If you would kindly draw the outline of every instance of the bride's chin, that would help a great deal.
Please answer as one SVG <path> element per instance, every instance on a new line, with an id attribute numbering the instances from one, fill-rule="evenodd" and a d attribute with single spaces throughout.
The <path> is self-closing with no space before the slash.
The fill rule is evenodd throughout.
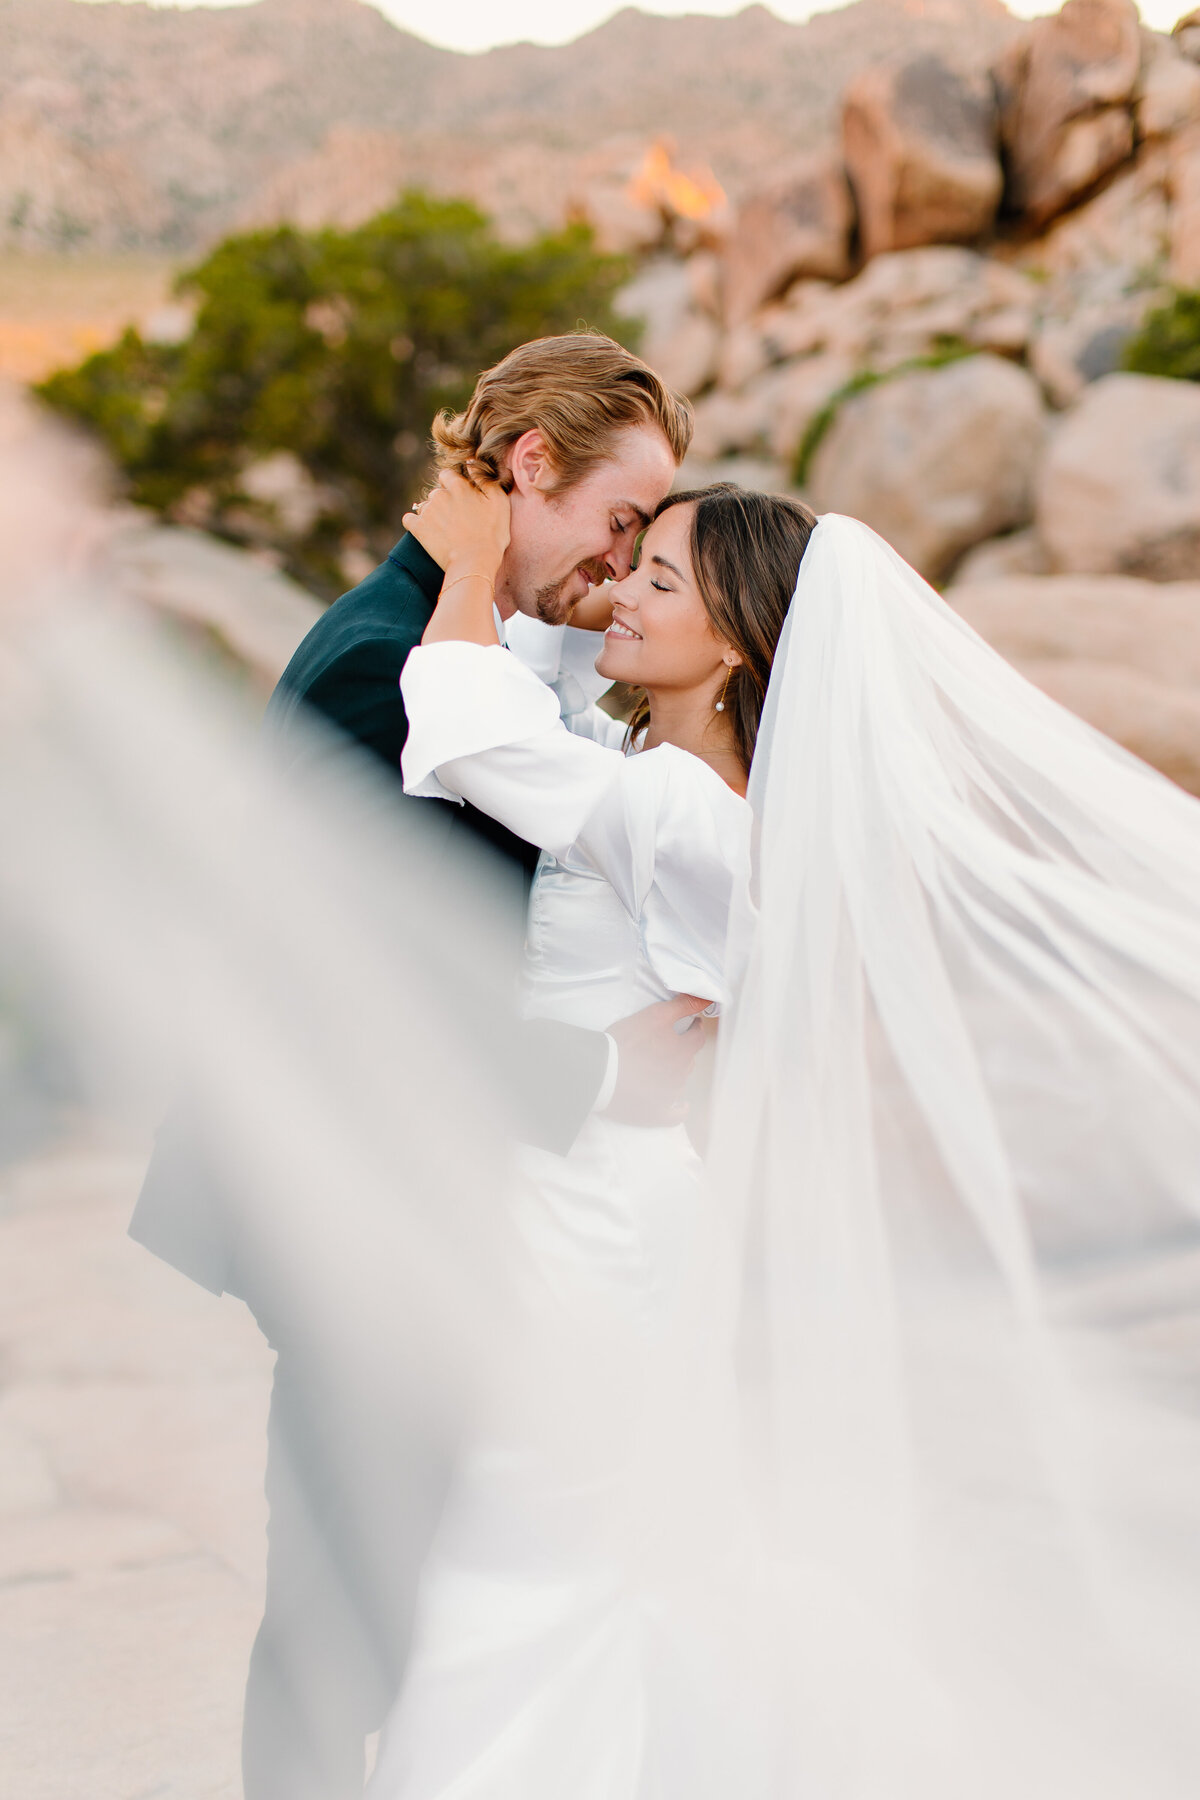
<path id="1" fill-rule="evenodd" d="M 611 682 L 635 686 L 641 686 L 641 679 L 635 666 L 631 668 L 630 661 L 618 654 L 612 655 L 603 651 L 597 659 L 595 666 L 597 674 Z"/>

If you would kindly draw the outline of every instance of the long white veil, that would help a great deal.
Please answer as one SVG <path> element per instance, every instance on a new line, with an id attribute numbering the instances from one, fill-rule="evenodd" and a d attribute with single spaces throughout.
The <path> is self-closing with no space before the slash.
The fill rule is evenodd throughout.
<path id="1" fill-rule="evenodd" d="M 731 926 L 737 1000 L 725 1019 L 695 1279 L 658 1368 L 629 1532 L 649 1592 L 694 1609 L 697 1643 L 715 1618 L 730 1672 L 730 1760 L 688 1794 L 799 1800 L 1193 1800 L 1200 1761 L 1200 806 L 1026 685 L 870 531 L 826 516 L 808 547 L 775 670 L 750 787 L 757 823 L 753 881 Z M 87 544 L 101 529 L 56 442 L 43 453 L 0 411 L 0 830 L 0 990 L 72 1051 L 86 1096 L 146 1120 L 178 1078 L 197 1096 L 230 1206 L 310 1355 L 343 1360 L 385 1417 L 395 1410 L 448 1458 L 464 1411 L 499 1388 L 523 1394 L 529 1359 L 497 1192 L 510 1125 L 496 1072 L 507 1014 L 487 876 L 453 916 L 437 913 L 410 873 L 430 853 L 363 769 L 335 766 L 318 786 L 282 765 L 88 574 Z M 607 1352 L 587 1321 L 532 1380 L 521 1429 L 568 1460 L 607 1426 Z M 743 1464 L 766 1557 L 740 1532 Z M 397 1521 L 416 1565 L 426 1545 L 420 1521 Z M 728 1344 L 738 1349 L 738 1395 L 725 1380 Z"/>
<path id="2" fill-rule="evenodd" d="M 745 1271 L 733 1318 L 778 1634 L 770 1655 L 779 1680 L 777 1792 L 826 1800 L 1065 1800 L 1194 1794 L 1200 1761 L 1200 891 L 1200 805 L 1026 684 L 880 539 L 858 522 L 828 514 L 811 537 L 775 666 L 750 786 L 757 827 L 753 883 L 731 928 L 738 1000 L 724 1024 L 710 1167 L 715 1189 L 738 1215 Z"/>

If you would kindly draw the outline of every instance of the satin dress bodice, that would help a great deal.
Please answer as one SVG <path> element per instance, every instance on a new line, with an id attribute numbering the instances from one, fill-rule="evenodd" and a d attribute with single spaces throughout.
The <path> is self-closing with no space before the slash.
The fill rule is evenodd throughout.
<path id="1" fill-rule="evenodd" d="M 605 1030 L 616 1020 L 670 995 L 645 954 L 640 932 L 609 883 L 593 870 L 566 867 L 549 853 L 541 853 L 530 898 L 522 982 L 522 1009 L 527 1016 L 554 1018 L 595 1030 Z"/>

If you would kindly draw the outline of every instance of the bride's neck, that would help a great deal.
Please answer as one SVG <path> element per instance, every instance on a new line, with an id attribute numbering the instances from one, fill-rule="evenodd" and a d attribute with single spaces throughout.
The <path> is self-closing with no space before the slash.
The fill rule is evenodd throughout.
<path id="1" fill-rule="evenodd" d="M 641 748 L 650 749 L 662 744 L 671 744 L 707 762 L 736 793 L 746 792 L 746 774 L 737 753 L 731 724 L 725 715 L 716 713 L 711 697 L 705 692 L 648 691 L 649 721 Z"/>

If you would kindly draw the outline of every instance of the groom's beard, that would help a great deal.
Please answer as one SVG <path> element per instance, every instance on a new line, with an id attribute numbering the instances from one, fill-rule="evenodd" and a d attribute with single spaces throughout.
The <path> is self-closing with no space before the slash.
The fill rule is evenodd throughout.
<path id="1" fill-rule="evenodd" d="M 535 594 L 535 615 L 543 622 L 549 625 L 560 625 L 567 623 L 573 604 L 564 597 L 567 586 L 575 578 L 571 576 L 538 589 Z"/>
<path id="2" fill-rule="evenodd" d="M 567 590 L 575 583 L 579 568 L 554 583 L 548 584 L 535 590 L 534 600 L 536 616 L 544 623 L 551 625 L 560 625 L 568 623 L 574 606 L 583 595 L 567 599 Z M 608 570 L 601 565 L 579 565 L 588 571 L 595 586 L 608 579 Z"/>

